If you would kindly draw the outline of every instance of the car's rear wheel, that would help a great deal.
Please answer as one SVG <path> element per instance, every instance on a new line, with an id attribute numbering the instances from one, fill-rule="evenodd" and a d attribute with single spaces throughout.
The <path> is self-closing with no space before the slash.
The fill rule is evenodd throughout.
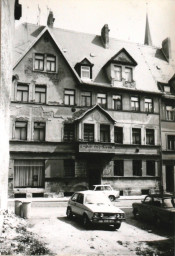
<path id="1" fill-rule="evenodd" d="M 139 215 L 138 210 L 134 208 L 133 210 L 133 214 L 135 219 L 138 219 Z"/>
<path id="2" fill-rule="evenodd" d="M 110 201 L 114 201 L 115 199 L 115 197 L 113 195 L 109 195 L 109 197 Z"/>
<path id="3" fill-rule="evenodd" d="M 87 215 L 85 213 L 83 216 L 83 226 L 86 228 L 88 228 L 90 223 Z"/>
<path id="4" fill-rule="evenodd" d="M 70 207 L 68 207 L 66 213 L 68 219 L 72 219 L 73 217 L 72 211 Z"/>
<path id="5" fill-rule="evenodd" d="M 114 224 L 114 229 L 119 229 L 121 225 L 121 223 L 118 223 Z"/>

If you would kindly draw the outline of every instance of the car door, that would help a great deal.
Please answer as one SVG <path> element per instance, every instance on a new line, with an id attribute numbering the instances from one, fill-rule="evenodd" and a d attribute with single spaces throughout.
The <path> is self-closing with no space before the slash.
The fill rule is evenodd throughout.
<path id="1" fill-rule="evenodd" d="M 152 198 L 149 196 L 147 196 L 142 202 L 142 204 L 140 204 L 139 211 L 139 215 L 146 219 L 150 219 L 150 212 L 152 204 Z"/>
<path id="2" fill-rule="evenodd" d="M 80 216 L 82 216 L 84 212 L 84 194 L 79 193 L 76 201 L 76 214 Z"/>
<path id="3" fill-rule="evenodd" d="M 77 205 L 77 201 L 76 203 L 78 197 L 78 193 L 75 193 L 72 197 L 70 203 L 71 208 L 73 213 L 76 214 L 77 210 L 76 209 Z"/>

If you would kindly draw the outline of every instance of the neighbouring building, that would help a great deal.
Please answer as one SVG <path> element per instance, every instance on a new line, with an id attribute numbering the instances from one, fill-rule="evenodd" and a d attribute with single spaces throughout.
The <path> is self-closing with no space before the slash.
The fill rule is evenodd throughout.
<path id="1" fill-rule="evenodd" d="M 17 0 L 1 0 L 0 4 L 1 24 L 1 62 L 0 67 L 1 65 L 0 71 L 1 75 L 0 88 L 0 209 L 7 209 L 8 189 L 8 181 L 9 159 L 9 137 L 10 103 L 10 92 L 12 81 L 12 68 L 13 70 L 12 61 L 12 44 L 14 33 L 14 27 L 15 19 L 20 19 L 21 15 L 21 6 Z"/>
<path id="2" fill-rule="evenodd" d="M 119 40 L 110 38 L 108 25 L 104 25 L 99 36 L 70 31 L 54 27 L 53 13 L 51 12 L 48 18 L 47 26 L 40 26 L 28 23 L 22 24 L 17 28 L 14 46 L 15 58 L 13 73 L 13 84 L 11 90 L 10 160 L 9 181 L 9 196 L 22 197 L 52 196 L 67 195 L 75 191 L 91 188 L 93 184 L 108 183 L 125 195 L 136 194 L 144 194 L 151 190 L 159 190 L 163 185 L 162 173 L 167 160 L 161 159 L 166 155 L 161 146 L 161 134 L 163 130 L 164 120 L 162 114 L 161 101 L 164 102 L 168 96 L 162 90 L 161 84 L 172 85 L 174 72 L 173 67 L 165 54 L 167 43 L 163 44 L 161 49 L 152 46 L 148 21 L 147 19 L 144 45 Z M 168 123 L 170 135 L 175 134 L 173 121 Z M 169 153 L 171 159 L 174 155 Z"/>

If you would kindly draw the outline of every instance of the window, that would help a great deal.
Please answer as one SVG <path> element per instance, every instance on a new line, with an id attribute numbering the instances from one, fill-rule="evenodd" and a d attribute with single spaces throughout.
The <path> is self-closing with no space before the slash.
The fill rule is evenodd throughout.
<path id="1" fill-rule="evenodd" d="M 148 98 L 145 98 L 145 112 L 153 112 L 153 103 L 152 99 Z"/>
<path id="2" fill-rule="evenodd" d="M 45 123 L 41 122 L 35 122 L 34 125 L 34 140 L 37 141 L 45 141 Z"/>
<path id="3" fill-rule="evenodd" d="M 124 176 L 124 161 L 122 160 L 115 160 L 114 163 L 114 176 Z"/>
<path id="4" fill-rule="evenodd" d="M 126 66 L 125 71 L 125 80 L 128 82 L 132 82 L 132 69 L 131 68 L 127 68 Z"/>
<path id="5" fill-rule="evenodd" d="M 24 84 L 17 84 L 17 101 L 24 102 L 28 102 L 29 94 L 29 86 Z"/>
<path id="6" fill-rule="evenodd" d="M 64 124 L 64 141 L 70 142 L 68 141 L 74 141 L 74 125 L 72 124 Z"/>
<path id="7" fill-rule="evenodd" d="M 90 67 L 88 66 L 81 66 L 81 78 L 88 79 L 90 79 Z"/>
<path id="8" fill-rule="evenodd" d="M 174 110 L 173 106 L 166 106 L 166 120 L 172 121 L 175 120 L 175 108 Z"/>
<path id="9" fill-rule="evenodd" d="M 103 142 L 110 142 L 110 126 L 108 125 L 100 125 L 100 141 Z"/>
<path id="10" fill-rule="evenodd" d="M 64 160 L 64 167 L 65 177 L 75 177 L 75 161 L 71 159 L 69 160 Z"/>
<path id="11" fill-rule="evenodd" d="M 46 86 L 43 86 L 35 85 L 35 102 L 38 103 L 46 103 Z"/>
<path id="12" fill-rule="evenodd" d="M 106 94 L 98 93 L 97 96 L 97 103 L 103 107 L 104 108 L 108 107 L 107 106 L 107 95 Z"/>
<path id="13" fill-rule="evenodd" d="M 168 149 L 171 150 L 175 150 L 175 135 L 170 135 L 166 136 L 168 137 Z"/>
<path id="14" fill-rule="evenodd" d="M 93 142 L 94 140 L 94 125 L 92 124 L 84 124 L 84 141 L 86 141 Z"/>
<path id="15" fill-rule="evenodd" d="M 120 95 L 113 95 L 113 109 L 116 110 L 121 110 L 122 108 L 122 99 Z"/>
<path id="16" fill-rule="evenodd" d="M 141 129 L 137 128 L 133 128 L 132 131 L 132 143 L 135 144 L 141 144 Z"/>
<path id="17" fill-rule="evenodd" d="M 84 199 L 84 195 L 82 194 L 78 194 L 77 203 L 83 204 Z"/>
<path id="18" fill-rule="evenodd" d="M 91 92 L 83 91 L 85 92 L 81 92 L 81 105 L 84 106 L 88 107 L 91 106 Z"/>
<path id="19" fill-rule="evenodd" d="M 20 121 L 16 121 L 15 124 L 15 139 L 22 140 L 27 140 L 27 122 Z"/>
<path id="20" fill-rule="evenodd" d="M 65 89 L 64 96 L 64 101 L 65 105 L 69 105 L 70 106 L 75 105 L 75 91 L 70 89 Z"/>
<path id="21" fill-rule="evenodd" d="M 133 176 L 142 176 L 142 161 L 140 160 L 133 160 Z"/>
<path id="22" fill-rule="evenodd" d="M 155 176 L 155 161 L 149 160 L 151 161 L 146 161 L 146 175 L 153 176 Z"/>
<path id="23" fill-rule="evenodd" d="M 33 160 L 15 160 L 14 165 L 14 187 L 44 187 L 44 162 L 42 161 L 35 160 L 31 159 Z"/>
<path id="24" fill-rule="evenodd" d="M 37 70 L 43 71 L 44 69 L 44 54 L 37 54 L 36 52 L 35 57 L 34 69 Z"/>
<path id="25" fill-rule="evenodd" d="M 136 95 L 135 97 L 131 97 L 131 110 L 135 111 L 139 111 L 140 106 L 139 105 L 139 99 Z"/>
<path id="26" fill-rule="evenodd" d="M 170 86 L 164 86 L 164 92 L 170 93 Z"/>
<path id="27" fill-rule="evenodd" d="M 52 55 L 47 55 L 46 58 L 47 67 L 47 71 L 51 72 L 55 72 L 56 70 L 56 57 Z"/>
<path id="28" fill-rule="evenodd" d="M 123 128 L 121 127 L 114 127 L 114 142 L 117 143 L 123 143 Z"/>
<path id="29" fill-rule="evenodd" d="M 122 68 L 123 67 L 114 65 L 114 76 L 115 80 L 120 81 L 122 80 Z"/>
<path id="30" fill-rule="evenodd" d="M 154 141 L 154 130 L 152 129 L 146 129 L 146 144 L 149 145 L 154 145 L 155 144 Z"/>

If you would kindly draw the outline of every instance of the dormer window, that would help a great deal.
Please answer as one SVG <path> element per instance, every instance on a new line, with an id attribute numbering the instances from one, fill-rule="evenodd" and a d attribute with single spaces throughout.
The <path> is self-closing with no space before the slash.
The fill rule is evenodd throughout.
<path id="1" fill-rule="evenodd" d="M 170 86 L 165 86 L 164 84 L 164 92 L 169 93 L 170 93 Z"/>
<path id="2" fill-rule="evenodd" d="M 83 79 L 88 80 L 88 79 L 92 79 L 92 70 L 93 64 L 86 58 L 83 59 L 83 60 L 75 65 L 75 69 L 80 77 Z"/>
<path id="3" fill-rule="evenodd" d="M 86 79 L 90 79 L 90 67 L 88 66 L 81 66 L 81 78 Z"/>

